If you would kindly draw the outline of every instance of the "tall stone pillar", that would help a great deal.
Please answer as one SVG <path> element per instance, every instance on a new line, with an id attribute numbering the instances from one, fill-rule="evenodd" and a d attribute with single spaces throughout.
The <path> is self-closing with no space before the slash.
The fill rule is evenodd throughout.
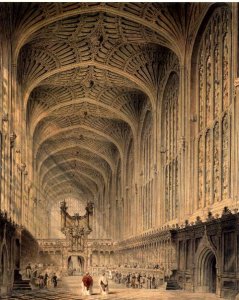
<path id="1" fill-rule="evenodd" d="M 238 167 L 239 161 L 239 121 L 238 123 L 239 117 L 239 78 L 237 78 L 234 83 L 235 87 L 235 91 L 234 108 L 234 117 L 235 121 L 234 126 L 234 146 L 233 150 L 234 154 L 234 162 L 232 167 L 233 167 L 232 173 L 234 174 L 234 180 L 233 184 L 234 188 L 234 194 L 235 204 L 237 208 L 239 204 L 239 171 Z"/>
<path id="2" fill-rule="evenodd" d="M 189 183 L 188 176 L 185 176 L 185 174 L 189 174 L 190 170 L 190 166 L 187 155 L 189 149 L 188 144 L 190 133 L 189 129 L 186 127 L 189 127 L 187 123 L 189 118 L 187 116 L 189 115 L 187 99 L 187 84 L 189 80 L 187 70 L 184 66 L 180 66 L 180 84 L 179 101 L 178 99 L 179 107 L 179 135 L 180 135 L 178 143 L 178 148 L 180 152 L 179 159 L 179 185 L 180 189 L 179 194 L 179 198 L 181 201 L 179 204 L 179 219 L 184 220 L 187 216 L 189 212 L 189 197 L 188 193 L 189 189 Z"/>
<path id="3" fill-rule="evenodd" d="M 10 129 L 11 107 L 10 105 L 11 101 L 11 53 L 10 36 L 9 27 L 7 30 L 6 25 L 1 27 L 1 37 L 0 35 L 1 43 L 0 45 L 1 49 L 1 72 L 0 76 L 2 80 L 1 110 L 1 127 L 2 131 L 1 156 L 2 160 L 1 165 L 2 169 L 1 192 L 1 209 L 9 212 L 10 182 L 10 172 L 9 168 L 10 164 Z"/>
<path id="4" fill-rule="evenodd" d="M 232 121 L 233 121 L 231 129 L 232 141 L 231 150 L 232 148 L 231 166 L 232 180 L 231 184 L 232 190 L 232 195 L 231 195 L 234 200 L 234 205 L 238 209 L 239 201 L 239 171 L 238 167 L 239 161 L 239 121 L 238 123 L 239 117 L 239 75 L 238 56 L 239 52 L 238 47 L 238 43 L 239 21 L 238 19 L 239 7 L 237 2 L 231 4 L 232 6 L 232 58 L 231 56 L 232 64 L 232 81 L 234 85 L 232 97 Z"/>

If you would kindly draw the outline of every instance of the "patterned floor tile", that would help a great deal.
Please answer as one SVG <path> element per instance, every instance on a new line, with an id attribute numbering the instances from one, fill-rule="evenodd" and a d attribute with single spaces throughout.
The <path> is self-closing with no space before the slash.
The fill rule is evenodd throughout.
<path id="1" fill-rule="evenodd" d="M 94 294 L 90 296 L 82 296 L 80 287 L 81 281 L 81 277 L 69 277 L 61 281 L 58 288 L 52 289 L 45 289 L 41 290 L 37 289 L 29 292 L 23 293 L 18 292 L 13 294 L 11 297 L 2 297 L 1 300 L 106 300 L 110 299 L 115 300 L 170 300 L 214 300 L 219 299 L 216 295 L 212 294 L 198 293 L 191 293 L 183 291 L 176 291 L 154 290 L 135 289 L 125 288 L 123 286 L 117 285 L 111 282 L 110 285 L 110 292 L 107 296 L 103 296 L 99 294 L 99 290 L 96 285 L 94 289 Z M 96 279 L 94 282 L 98 282 Z"/>

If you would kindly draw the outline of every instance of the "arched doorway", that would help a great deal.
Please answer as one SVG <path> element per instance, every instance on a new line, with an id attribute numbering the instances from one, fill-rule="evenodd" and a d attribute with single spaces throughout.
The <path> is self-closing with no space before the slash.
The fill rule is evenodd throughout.
<path id="1" fill-rule="evenodd" d="M 198 263 L 198 287 L 199 285 L 201 291 L 205 292 L 216 293 L 217 283 L 217 274 L 216 261 L 216 257 L 214 253 L 209 249 L 205 249 L 201 255 L 200 255 Z"/>
<path id="2" fill-rule="evenodd" d="M 84 258 L 82 256 L 72 255 L 68 257 L 68 274 L 72 276 L 75 275 L 82 275 L 84 271 Z"/>
<path id="3" fill-rule="evenodd" d="M 20 243 L 19 239 L 16 239 L 15 250 L 15 268 L 18 269 L 20 268 Z"/>
<path id="4" fill-rule="evenodd" d="M 8 257 L 6 247 L 4 246 L 2 250 L 1 259 L 1 269 L 0 280 L 0 284 L 2 287 L 6 287 L 8 282 Z"/>

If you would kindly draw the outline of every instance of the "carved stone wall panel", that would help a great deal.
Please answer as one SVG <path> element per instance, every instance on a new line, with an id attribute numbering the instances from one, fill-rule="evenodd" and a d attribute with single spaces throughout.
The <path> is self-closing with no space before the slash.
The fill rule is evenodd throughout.
<path id="1" fill-rule="evenodd" d="M 203 183 L 204 177 L 204 169 L 205 171 L 204 164 L 204 140 L 202 136 L 200 136 L 198 142 L 198 208 L 202 208 L 204 204 L 204 181 Z"/>
<path id="2" fill-rule="evenodd" d="M 206 165 L 205 174 L 205 189 L 206 205 L 210 205 L 211 186 L 211 139 L 210 130 L 208 130 L 206 134 L 206 152 L 205 161 Z"/>
<path id="3" fill-rule="evenodd" d="M 178 169 L 175 161 L 178 160 L 179 148 L 179 128 L 178 124 L 179 112 L 178 104 L 179 82 L 178 76 L 175 72 L 170 75 L 164 91 L 164 95 L 163 99 L 164 103 L 163 107 L 165 112 L 164 122 L 165 146 L 166 157 L 165 192 L 166 221 L 168 221 L 176 218 L 178 213 L 177 206 L 178 208 L 177 189 L 178 173 Z"/>
<path id="4" fill-rule="evenodd" d="M 213 197 L 213 201 L 216 202 L 220 201 L 220 196 L 221 182 L 220 178 L 221 174 L 220 169 L 220 159 L 219 154 L 220 149 L 219 128 L 219 124 L 220 123 L 216 122 L 213 133 L 213 171 L 213 186 L 214 190 Z"/>
<path id="5" fill-rule="evenodd" d="M 199 97 L 198 95 L 199 101 L 199 131 L 201 131 L 203 129 L 204 125 L 204 96 L 205 92 L 204 75 L 204 54 L 202 50 L 203 49 L 200 49 L 199 60 Z"/>
<path id="6" fill-rule="evenodd" d="M 202 199 L 204 192 L 203 184 L 205 181 L 205 205 L 209 206 L 212 202 L 216 202 L 228 197 L 230 170 L 230 157 L 229 153 L 230 149 L 230 139 L 228 136 L 228 117 L 224 117 L 222 122 L 222 116 L 229 109 L 230 103 L 229 99 L 230 91 L 230 79 L 231 65 L 229 57 L 231 57 L 231 36 L 230 32 L 231 24 L 231 14 L 228 7 L 217 7 L 208 22 L 200 40 L 199 46 L 197 70 L 198 82 L 197 96 L 198 106 L 198 150 L 197 154 L 198 158 L 198 208 L 202 207 Z M 220 158 L 221 144 L 222 146 L 222 159 Z M 203 150 L 205 148 L 205 162 L 203 162 L 204 157 Z M 205 141 L 201 142 L 204 135 Z M 222 189 L 222 199 L 221 198 L 221 187 Z"/>
<path id="7" fill-rule="evenodd" d="M 229 118 L 227 114 L 223 117 L 222 124 L 222 197 L 223 199 L 227 199 L 228 195 L 228 188 L 229 164 L 229 139 Z"/>
<path id="8" fill-rule="evenodd" d="M 230 65 L 230 61 L 229 54 L 231 54 L 231 45 L 230 24 L 230 13 L 226 10 L 225 9 L 222 13 L 222 30 L 223 34 L 222 43 L 222 63 L 223 83 L 223 110 L 227 109 L 230 103 L 229 98 L 229 86 L 230 84 L 229 79 L 231 66 Z"/>

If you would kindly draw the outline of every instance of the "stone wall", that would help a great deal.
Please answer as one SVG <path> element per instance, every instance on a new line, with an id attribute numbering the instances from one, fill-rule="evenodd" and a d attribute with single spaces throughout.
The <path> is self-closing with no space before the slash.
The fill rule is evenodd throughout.
<path id="1" fill-rule="evenodd" d="M 28 263 L 35 263 L 38 261 L 38 257 L 39 247 L 37 242 L 35 238 L 26 230 L 22 230 L 21 235 L 21 269 L 24 270 Z"/>
<path id="2" fill-rule="evenodd" d="M 13 284 L 14 280 L 21 278 L 22 274 L 24 277 L 25 268 L 28 263 L 37 261 L 38 249 L 38 243 L 30 233 L 25 229 L 17 225 L 8 217 L 6 213 L 0 212 L 0 296 L 9 293 L 12 289 Z"/>
<path id="3" fill-rule="evenodd" d="M 0 295 L 6 294 L 11 290 L 14 276 L 14 270 L 19 269 L 20 265 L 20 249 L 19 244 L 20 246 L 19 240 L 20 238 L 19 229 L 8 217 L 6 213 L 0 212 Z"/>
<path id="4" fill-rule="evenodd" d="M 239 289 L 239 284 L 238 267 L 239 263 L 238 259 L 239 255 L 239 237 L 238 233 L 239 225 L 239 214 L 231 212 L 228 208 L 224 208 L 221 218 L 214 218 L 210 213 L 206 222 L 202 222 L 199 218 L 194 224 L 187 224 L 185 228 L 172 231 L 172 239 L 176 245 L 177 271 L 175 276 L 180 286 L 184 289 L 191 291 L 210 292 L 215 292 L 218 296 L 231 299 Z"/>

